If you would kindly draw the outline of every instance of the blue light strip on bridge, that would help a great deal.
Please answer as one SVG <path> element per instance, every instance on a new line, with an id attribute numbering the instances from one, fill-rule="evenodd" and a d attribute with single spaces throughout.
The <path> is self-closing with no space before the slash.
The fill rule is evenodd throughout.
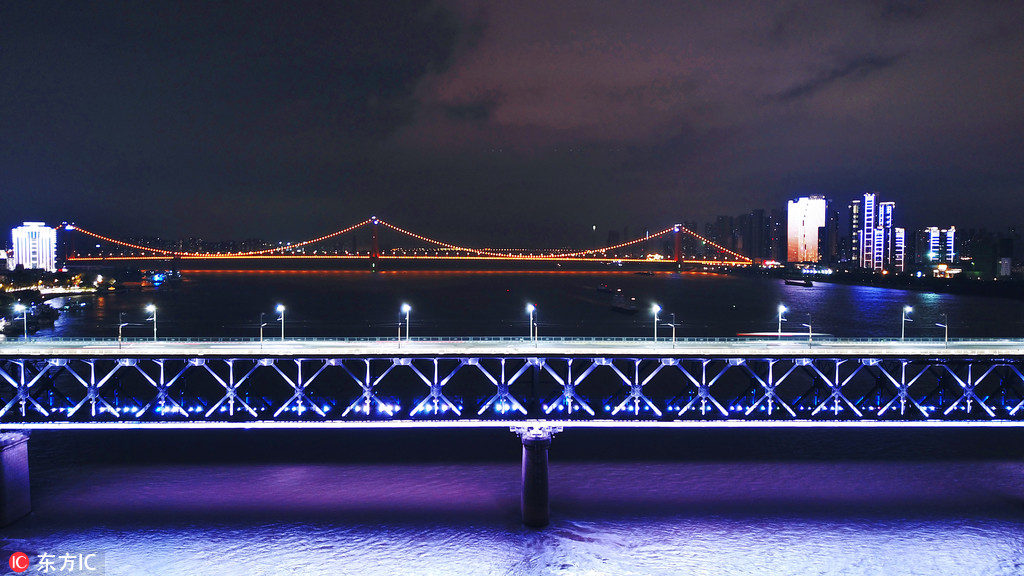
<path id="1" fill-rule="evenodd" d="M 860 428 L 881 429 L 984 428 L 1023 428 L 1024 421 L 999 420 L 955 421 L 930 420 L 922 421 L 831 421 L 786 420 L 768 421 L 734 420 L 712 421 L 677 421 L 579 420 L 454 420 L 450 421 L 428 420 L 421 421 L 397 420 L 393 421 L 260 421 L 239 422 L 205 421 L 155 422 L 85 422 L 7 423 L 0 426 L 0 430 L 217 430 L 253 429 L 258 430 L 303 429 L 483 429 L 528 428 L 627 429 L 768 429 L 776 428 L 795 429 L 855 429 Z"/>

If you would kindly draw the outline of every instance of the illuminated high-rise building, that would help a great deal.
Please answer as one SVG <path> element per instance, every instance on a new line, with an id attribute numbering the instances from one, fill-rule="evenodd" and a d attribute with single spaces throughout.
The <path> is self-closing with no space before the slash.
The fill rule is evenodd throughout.
<path id="1" fill-rule="evenodd" d="M 41 269 L 51 272 L 56 271 L 56 230 L 40 222 L 26 222 L 22 225 L 11 230 L 13 248 L 12 255 L 8 260 L 8 268 L 13 269 L 20 266 L 26 269 Z"/>
<path id="2" fill-rule="evenodd" d="M 955 263 L 957 254 L 955 248 L 956 236 L 956 229 L 953 225 L 946 229 L 942 229 L 933 226 L 925 229 L 923 232 L 927 245 L 923 260 L 929 263 Z"/>
<path id="3" fill-rule="evenodd" d="M 811 196 L 789 201 L 787 207 L 788 224 L 787 245 L 787 262 L 819 262 L 822 254 L 819 245 L 820 229 L 826 226 L 828 202 L 823 196 Z"/>
<path id="4" fill-rule="evenodd" d="M 860 234 L 863 229 L 863 213 L 862 200 L 858 199 L 853 201 L 848 205 L 850 226 L 848 235 L 849 239 L 849 246 L 843 257 L 845 261 L 859 264 L 861 260 L 861 249 Z"/>
<path id="5" fill-rule="evenodd" d="M 850 228 L 851 258 L 859 267 L 876 271 L 890 270 L 895 271 L 903 271 L 905 262 L 905 230 L 894 226 L 895 202 L 879 202 L 876 193 L 865 193 L 861 199 L 850 202 Z"/>

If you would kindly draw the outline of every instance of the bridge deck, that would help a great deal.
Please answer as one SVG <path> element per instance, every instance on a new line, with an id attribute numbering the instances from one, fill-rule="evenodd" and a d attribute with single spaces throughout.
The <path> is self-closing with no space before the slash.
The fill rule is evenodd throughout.
<path id="1" fill-rule="evenodd" d="M 948 341 L 929 339 L 900 340 L 892 339 L 836 339 L 820 338 L 810 341 L 789 336 L 781 339 L 768 338 L 679 339 L 674 343 L 667 339 L 597 338 L 547 338 L 532 342 L 525 338 L 502 337 L 448 338 L 416 338 L 399 342 L 395 339 L 267 339 L 262 342 L 248 339 L 162 339 L 156 342 L 146 339 L 125 340 L 120 343 L 115 339 L 72 339 L 14 338 L 0 339 L 0 356 L 107 357 L 222 356 L 276 357 L 387 356 L 620 356 L 758 357 L 764 356 L 839 357 L 936 356 L 953 357 L 1024 356 L 1024 339 L 965 339 Z"/>

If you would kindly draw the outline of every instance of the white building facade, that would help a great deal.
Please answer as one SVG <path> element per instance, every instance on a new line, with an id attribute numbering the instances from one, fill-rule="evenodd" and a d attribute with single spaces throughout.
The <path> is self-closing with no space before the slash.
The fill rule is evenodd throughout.
<path id="1" fill-rule="evenodd" d="M 905 267 L 906 238 L 905 229 L 894 226 L 895 202 L 879 202 L 876 193 L 865 193 L 861 199 L 853 201 L 850 205 L 851 223 L 851 244 L 854 248 L 852 253 L 854 262 L 862 268 L 878 271 L 888 271 L 903 272 Z"/>
<path id="2" fill-rule="evenodd" d="M 787 245 L 787 261 L 792 262 L 819 262 L 821 255 L 819 251 L 819 229 L 826 226 L 828 202 L 823 196 L 811 196 L 789 201 L 787 207 L 788 224 Z"/>
<path id="3" fill-rule="evenodd" d="M 22 226 L 14 228 L 11 233 L 13 249 L 7 263 L 10 270 L 20 266 L 29 269 L 41 269 L 51 272 L 56 271 L 56 230 L 40 222 L 24 222 Z"/>

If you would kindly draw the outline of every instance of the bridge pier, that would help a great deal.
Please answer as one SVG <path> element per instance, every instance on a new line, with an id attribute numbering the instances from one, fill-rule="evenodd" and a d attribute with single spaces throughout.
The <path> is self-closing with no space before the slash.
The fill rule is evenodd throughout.
<path id="1" fill-rule="evenodd" d="M 9 432 L 0 434 L 0 527 L 8 525 L 28 514 L 31 510 L 28 453 L 28 437 L 26 433 Z"/>
<path id="2" fill-rule="evenodd" d="M 561 431 L 561 428 L 549 427 L 520 427 L 512 430 L 520 435 L 523 447 L 522 458 L 522 482 L 521 505 L 522 523 L 527 526 L 539 528 L 548 525 L 550 518 L 549 497 L 548 452 L 553 434 Z"/>

